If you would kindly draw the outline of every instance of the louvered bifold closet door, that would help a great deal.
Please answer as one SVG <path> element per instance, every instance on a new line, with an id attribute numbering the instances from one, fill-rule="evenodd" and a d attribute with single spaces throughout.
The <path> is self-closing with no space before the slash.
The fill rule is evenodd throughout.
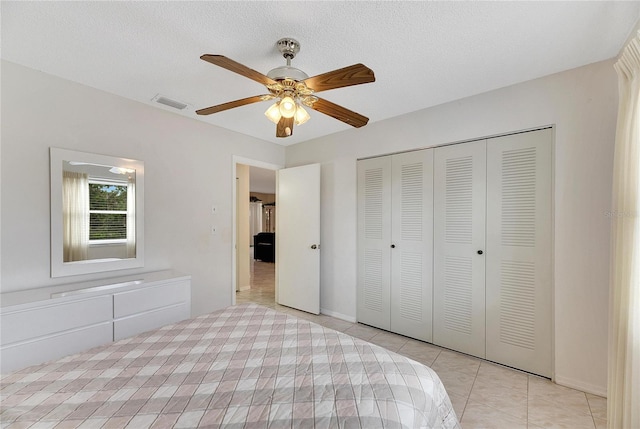
<path id="1" fill-rule="evenodd" d="M 485 357 L 485 258 L 484 254 L 486 203 L 486 140 L 435 148 L 434 159 L 434 308 L 433 343 L 480 357 Z"/>
<path id="2" fill-rule="evenodd" d="M 551 234 L 552 230 L 551 185 L 551 159 L 552 129 L 536 131 L 490 139 L 487 145 L 487 261 L 486 269 L 487 329 L 487 359 L 545 376 L 551 377 Z"/>
<path id="3" fill-rule="evenodd" d="M 357 320 L 362 323 L 388 330 L 390 329 L 390 276 L 391 210 L 391 157 L 382 157 L 358 161 L 358 227 Z"/>
<path id="4" fill-rule="evenodd" d="M 432 342 L 432 310 L 433 192 L 433 148 L 414 152 L 394 155 L 392 159 L 392 229 L 391 244 L 395 247 L 391 248 L 391 331 L 422 340 Z"/>

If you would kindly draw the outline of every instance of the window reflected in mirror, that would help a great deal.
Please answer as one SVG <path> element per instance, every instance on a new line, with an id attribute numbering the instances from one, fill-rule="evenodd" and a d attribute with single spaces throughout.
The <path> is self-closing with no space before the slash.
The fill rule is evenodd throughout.
<path id="1" fill-rule="evenodd" d="M 69 262 L 100 259 L 118 259 L 135 258 L 136 250 L 135 209 L 135 170 L 113 166 L 105 166 L 65 160 L 63 166 L 63 262 Z"/>
<path id="2" fill-rule="evenodd" d="M 52 277 L 99 272 L 143 266 L 143 179 L 144 167 L 141 161 L 73 151 L 51 148 L 51 258 Z"/>

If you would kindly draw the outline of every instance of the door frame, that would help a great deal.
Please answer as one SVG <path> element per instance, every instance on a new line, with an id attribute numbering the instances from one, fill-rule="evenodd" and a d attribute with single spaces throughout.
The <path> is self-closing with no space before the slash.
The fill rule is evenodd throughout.
<path id="1" fill-rule="evenodd" d="M 270 163 L 234 155 L 232 157 L 232 176 L 231 180 L 232 186 L 232 235 L 231 254 L 232 258 L 231 271 L 232 276 L 230 288 L 231 292 L 231 305 L 236 305 L 237 262 L 236 258 L 237 250 L 237 188 L 236 184 L 237 164 L 241 164 L 270 170 L 276 171 L 284 168 L 284 165 Z"/>

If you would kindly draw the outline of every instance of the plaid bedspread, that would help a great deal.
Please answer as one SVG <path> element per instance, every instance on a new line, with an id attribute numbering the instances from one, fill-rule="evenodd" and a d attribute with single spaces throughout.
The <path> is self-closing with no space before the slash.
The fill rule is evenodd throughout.
<path id="1" fill-rule="evenodd" d="M 109 428 L 291 428 L 459 428 L 459 424 L 443 385 L 432 369 L 380 347 L 304 320 L 252 304 L 246 304 L 228 308 L 78 354 L 54 362 L 28 368 L 2 377 L 0 396 L 2 428 L 50 428 L 54 427 Z"/>

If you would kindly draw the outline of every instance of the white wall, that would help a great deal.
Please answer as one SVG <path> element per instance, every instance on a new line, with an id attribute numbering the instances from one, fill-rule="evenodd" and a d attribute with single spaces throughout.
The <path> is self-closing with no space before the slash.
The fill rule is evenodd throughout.
<path id="1" fill-rule="evenodd" d="M 284 147 L 252 138 L 68 81 L 8 62 L 2 61 L 2 102 L 1 216 L 2 254 L 1 291 L 5 292 L 106 277 L 171 268 L 192 275 L 192 313 L 197 315 L 230 305 L 232 286 L 232 200 L 233 196 L 232 157 L 238 155 L 274 164 L 284 164 Z M 50 279 L 49 181 L 49 150 L 50 146 L 141 160 L 145 162 L 145 269 L 108 272 L 97 275 Z M 212 214 L 212 204 L 218 205 L 218 214 Z M 210 234 L 213 225 L 219 227 L 216 235 Z"/>
<path id="2" fill-rule="evenodd" d="M 612 61 L 606 61 L 467 98 L 312 141 L 287 147 L 287 167 L 317 162 L 322 163 L 322 236 L 321 307 L 326 311 L 353 317 L 356 313 L 356 158 L 371 156 L 494 135 L 546 125 L 556 124 L 555 160 L 555 373 L 557 382 L 604 395 L 606 391 L 610 220 L 604 214 L 610 209 L 617 98 L 617 81 Z"/>

